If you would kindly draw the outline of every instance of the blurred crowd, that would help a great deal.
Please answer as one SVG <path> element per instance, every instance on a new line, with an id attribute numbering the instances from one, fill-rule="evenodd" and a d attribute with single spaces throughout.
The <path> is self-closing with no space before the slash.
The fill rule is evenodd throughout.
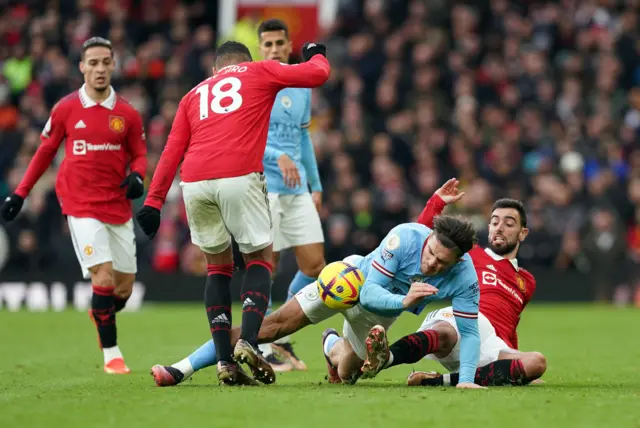
<path id="1" fill-rule="evenodd" d="M 313 92 L 312 136 L 325 191 L 322 211 L 328 260 L 371 251 L 394 225 L 415 219 L 434 190 L 450 177 L 458 177 L 467 196 L 450 210 L 473 218 L 484 241 L 491 204 L 498 197 L 511 197 L 525 201 L 531 232 L 519 254 L 522 265 L 588 272 L 597 281 L 597 299 L 611 299 L 615 288 L 621 296 L 640 282 L 640 0 L 584 0 L 540 1 L 478 0 L 471 2 L 440 0 L 341 0 L 335 23 L 322 31 L 333 69 L 329 83 Z M 210 73 L 216 41 L 217 2 L 205 0 L 63 0 L 25 3 L 3 9 L 0 24 L 0 197 L 14 189 L 39 143 L 39 134 L 56 100 L 82 85 L 77 65 L 81 43 L 93 34 L 107 37 L 113 42 L 117 67 L 113 86 L 141 112 L 146 123 L 151 178 L 181 96 Z M 10 249 L 5 269 L 46 269 L 68 263 L 75 266 L 75 258 L 53 191 L 55 165 L 34 191 L 23 214 L 14 224 L 4 225 Z M 139 255 L 158 271 L 200 274 L 206 270 L 198 249 L 191 245 L 177 179 L 165 206 L 161 231 L 152 244 L 140 237 Z"/>

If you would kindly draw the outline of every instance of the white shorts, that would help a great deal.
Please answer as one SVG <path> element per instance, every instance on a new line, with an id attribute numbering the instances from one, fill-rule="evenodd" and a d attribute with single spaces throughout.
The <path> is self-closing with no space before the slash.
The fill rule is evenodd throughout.
<path id="1" fill-rule="evenodd" d="M 244 176 L 185 183 L 181 183 L 192 242 L 205 252 L 211 254 L 217 254 L 225 250 L 231 243 L 232 235 L 238 244 L 241 252 L 246 254 L 258 251 L 270 245 L 273 240 L 273 230 L 264 175 L 260 173 L 252 173 Z"/>
<path id="2" fill-rule="evenodd" d="M 68 215 L 67 220 L 75 252 L 82 269 L 84 279 L 90 279 L 89 268 L 107 262 L 112 262 L 114 271 L 136 274 L 137 270 L 135 237 L 132 219 L 121 225 L 108 224 L 92 218 L 78 218 Z"/>
<path id="3" fill-rule="evenodd" d="M 387 330 L 398 317 L 386 317 L 374 314 L 366 310 L 359 304 L 351 308 L 344 310 L 335 310 L 325 305 L 319 294 L 316 282 L 312 282 L 297 293 L 295 297 L 307 318 L 314 324 L 321 322 L 339 313 L 343 315 L 345 319 L 343 327 L 343 336 L 350 344 L 355 353 L 364 361 L 366 357 L 366 348 L 365 341 L 371 328 L 376 325 L 381 325 Z M 353 262 L 362 256 L 351 256 L 344 259 L 345 263 Z"/>
<path id="4" fill-rule="evenodd" d="M 286 195 L 286 194 L 268 193 L 269 200 L 274 231 L 273 250 L 277 252 L 290 248 L 311 244 L 324 242 L 324 238 L 320 218 L 313 201 L 310 193 Z"/>
<path id="5" fill-rule="evenodd" d="M 458 341 L 450 353 L 445 358 L 439 358 L 433 354 L 429 354 L 424 358 L 437 361 L 444 367 L 451 372 L 455 372 L 459 371 L 460 361 L 460 334 L 453 312 L 452 307 L 447 307 L 429 313 L 418 331 L 423 331 L 431 328 L 436 324 L 443 321 L 448 323 L 455 328 L 458 337 Z M 501 339 L 496 334 L 494 328 L 486 317 L 480 312 L 478 318 L 478 325 L 481 344 L 478 368 L 498 360 L 500 352 L 517 352 L 512 349 Z"/>

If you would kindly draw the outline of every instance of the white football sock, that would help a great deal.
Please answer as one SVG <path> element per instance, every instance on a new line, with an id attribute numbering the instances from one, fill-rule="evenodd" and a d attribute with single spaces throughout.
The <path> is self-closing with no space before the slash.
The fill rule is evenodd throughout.
<path id="1" fill-rule="evenodd" d="M 192 366 L 187 356 L 187 358 L 184 359 L 176 363 L 171 366 L 182 372 L 184 376 L 183 380 L 185 380 L 191 376 L 195 371 Z"/>
<path id="2" fill-rule="evenodd" d="M 104 363 L 106 364 L 112 360 L 116 358 L 123 358 L 123 356 L 117 345 L 116 346 L 108 348 L 103 348 L 104 359 Z"/>
<path id="3" fill-rule="evenodd" d="M 444 374 L 443 377 L 443 382 L 444 386 L 451 386 L 451 381 L 450 376 L 451 378 L 450 374 Z"/>
<path id="4" fill-rule="evenodd" d="M 290 335 L 288 335 L 275 341 L 274 342 L 275 344 L 279 344 L 280 345 L 290 343 Z"/>
<path id="5" fill-rule="evenodd" d="M 271 349 L 271 344 L 259 344 L 258 346 L 264 357 L 266 357 L 272 354 L 273 352 L 272 347 Z"/>

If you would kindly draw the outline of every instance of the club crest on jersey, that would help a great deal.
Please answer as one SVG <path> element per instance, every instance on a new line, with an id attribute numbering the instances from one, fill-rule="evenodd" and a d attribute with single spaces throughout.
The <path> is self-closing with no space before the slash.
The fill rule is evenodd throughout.
<path id="1" fill-rule="evenodd" d="M 387 241 L 385 248 L 388 250 L 392 251 L 400 247 L 400 239 L 398 235 L 391 235 Z"/>
<path id="2" fill-rule="evenodd" d="M 92 246 L 90 245 L 86 245 L 83 250 L 85 255 L 88 257 L 92 256 L 94 252 L 94 250 Z"/>
<path id="3" fill-rule="evenodd" d="M 125 121 L 123 117 L 119 116 L 109 116 L 109 128 L 113 131 L 117 133 L 120 133 L 124 131 L 125 125 Z"/>
<path id="4" fill-rule="evenodd" d="M 289 108 L 292 106 L 292 99 L 288 96 L 284 95 L 281 99 L 281 103 L 283 107 L 288 109 Z"/>
<path id="5" fill-rule="evenodd" d="M 423 277 L 419 275 L 416 275 L 410 278 L 411 283 L 419 282 L 423 282 Z"/>
<path id="6" fill-rule="evenodd" d="M 525 281 L 521 276 L 517 275 L 516 276 L 516 281 L 519 289 L 524 293 L 526 292 L 526 286 Z"/>

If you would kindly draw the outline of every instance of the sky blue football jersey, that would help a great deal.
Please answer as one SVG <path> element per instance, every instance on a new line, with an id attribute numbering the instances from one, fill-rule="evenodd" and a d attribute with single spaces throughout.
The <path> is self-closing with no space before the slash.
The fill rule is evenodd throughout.
<path id="1" fill-rule="evenodd" d="M 283 194 L 299 194 L 309 192 L 308 183 L 312 191 L 322 191 L 314 150 L 309 134 L 308 128 L 311 117 L 311 90 L 303 88 L 285 88 L 279 92 L 273 106 L 270 119 L 267 141 L 263 163 L 269 192 Z M 286 186 L 277 161 L 284 152 L 296 163 L 302 184 L 294 189 Z"/>

